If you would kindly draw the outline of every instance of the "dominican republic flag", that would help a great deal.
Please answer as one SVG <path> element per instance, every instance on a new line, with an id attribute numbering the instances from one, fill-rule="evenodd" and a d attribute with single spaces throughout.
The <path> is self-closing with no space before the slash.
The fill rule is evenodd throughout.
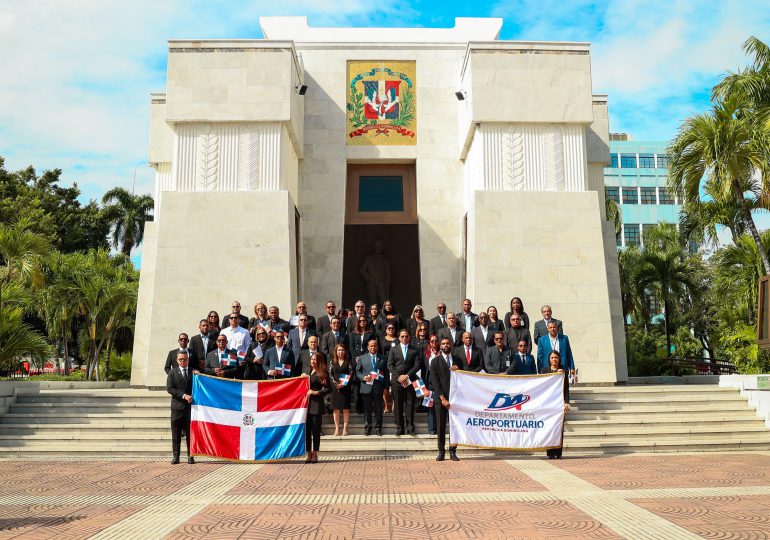
<path id="1" fill-rule="evenodd" d="M 415 391 L 417 397 L 429 396 L 430 394 L 423 381 L 421 378 L 419 378 L 411 383 Z"/>
<path id="2" fill-rule="evenodd" d="M 339 382 L 345 386 L 347 386 L 347 385 L 349 382 L 350 377 L 349 374 L 344 374 L 339 378 Z"/>
<path id="3" fill-rule="evenodd" d="M 245 350 L 243 351 L 238 351 L 237 356 L 239 362 L 244 362 L 247 354 Z"/>
<path id="4" fill-rule="evenodd" d="M 236 366 L 238 362 L 238 356 L 236 350 L 227 350 L 220 354 L 220 360 L 221 366 L 225 367 L 229 367 Z"/>
<path id="5" fill-rule="evenodd" d="M 371 378 L 374 379 L 381 381 L 385 379 L 380 369 L 376 371 L 371 371 L 370 374 Z"/>
<path id="6" fill-rule="evenodd" d="M 422 405 L 427 408 L 431 408 L 434 406 L 433 393 L 429 393 L 431 394 L 428 396 L 423 397 Z"/>
<path id="7" fill-rule="evenodd" d="M 305 455 L 305 427 L 308 400 L 309 378 L 305 377 L 278 380 L 258 381 L 240 381 L 195 374 L 193 380 L 193 398 L 191 422 L 191 454 L 217 457 L 231 460 L 254 461 L 274 460 Z"/>
<path id="8" fill-rule="evenodd" d="M 287 375 L 291 375 L 292 369 L 292 365 L 290 364 L 284 364 L 282 365 L 278 365 L 275 369 L 276 375 L 280 375 L 284 376 Z"/>

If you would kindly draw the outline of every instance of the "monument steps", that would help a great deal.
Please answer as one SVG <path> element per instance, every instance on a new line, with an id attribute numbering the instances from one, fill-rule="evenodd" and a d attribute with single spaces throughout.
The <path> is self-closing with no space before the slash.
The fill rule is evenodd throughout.
<path id="1" fill-rule="evenodd" d="M 764 427 L 764 421 L 757 417 L 737 390 L 712 385 L 596 387 L 576 385 L 571 390 L 573 410 L 567 416 L 564 445 L 567 450 L 581 454 L 605 453 L 758 450 L 770 450 L 770 430 Z M 140 457 L 165 458 L 170 453 L 169 396 L 163 391 L 121 389 L 117 390 L 60 390 L 18 395 L 9 412 L 0 418 L 0 456 Z M 363 416 L 354 412 L 350 416 L 349 436 L 333 436 L 334 427 L 331 415 L 324 417 L 322 449 L 325 455 L 388 455 L 435 452 L 435 436 L 428 435 L 425 413 L 416 413 L 417 436 L 397 436 L 392 413 L 385 416 L 382 437 L 364 435 Z M 467 449 L 476 454 L 490 451 Z"/>

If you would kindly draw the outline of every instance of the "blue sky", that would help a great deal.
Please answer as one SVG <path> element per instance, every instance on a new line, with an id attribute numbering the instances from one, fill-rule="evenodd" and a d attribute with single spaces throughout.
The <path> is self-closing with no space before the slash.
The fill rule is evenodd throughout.
<path id="1" fill-rule="evenodd" d="M 452 27 L 456 16 L 503 17 L 502 39 L 592 42 L 593 92 L 609 94 L 611 131 L 628 131 L 638 140 L 669 140 L 684 117 L 707 108 L 709 89 L 725 71 L 738 69 L 747 62 L 739 46 L 751 34 L 770 41 L 770 3 L 736 0 L 726 1 L 628 0 L 620 2 L 576 0 L 441 1 L 431 0 L 375 2 L 360 0 L 295 0 L 291 2 L 262 1 L 136 0 L 125 2 L 90 0 L 0 0 L 0 63 L 4 80 L 0 86 L 0 154 L 6 158 L 6 167 L 16 170 L 31 164 L 39 169 L 62 168 L 65 182 L 77 181 L 86 197 L 98 198 L 116 184 L 130 189 L 136 180 L 136 192 L 153 193 L 153 171 L 146 166 L 150 92 L 165 89 L 166 40 L 180 38 L 261 38 L 257 17 L 268 15 L 306 15 L 314 26 L 388 26 L 421 27 Z"/>

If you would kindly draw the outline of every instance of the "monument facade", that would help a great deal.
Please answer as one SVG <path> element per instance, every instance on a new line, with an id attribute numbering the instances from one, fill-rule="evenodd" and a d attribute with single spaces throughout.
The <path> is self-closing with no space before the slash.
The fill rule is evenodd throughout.
<path id="1" fill-rule="evenodd" d="M 156 171 L 156 218 L 145 229 L 132 375 L 133 386 L 163 386 L 163 362 L 179 331 L 192 331 L 211 308 L 224 315 L 233 298 L 240 300 L 248 316 L 257 301 L 278 305 L 287 319 L 298 299 L 306 301 L 310 312 L 320 316 L 327 299 L 350 308 L 356 299 L 387 293 L 406 318 L 418 302 L 431 318 L 439 300 L 457 311 L 464 296 L 473 299 L 475 311 L 494 304 L 502 315 L 513 296 L 520 296 L 533 322 L 542 304 L 549 303 L 569 335 L 583 382 L 613 382 L 627 380 L 614 228 L 604 219 L 603 169 L 609 162 L 607 96 L 592 94 L 589 43 L 499 41 L 500 19 L 458 19 L 451 29 L 357 28 L 314 28 L 302 17 L 267 17 L 260 20 L 265 39 L 169 41 L 167 92 L 152 94 L 149 162 Z M 372 272 L 376 259 L 388 261 L 388 269 Z"/>

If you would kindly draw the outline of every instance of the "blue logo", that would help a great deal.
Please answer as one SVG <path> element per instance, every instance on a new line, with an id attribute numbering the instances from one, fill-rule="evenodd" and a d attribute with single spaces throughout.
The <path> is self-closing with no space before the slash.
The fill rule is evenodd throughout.
<path id="1" fill-rule="evenodd" d="M 519 411 L 520 411 L 523 404 L 527 403 L 530 399 L 530 395 L 520 394 L 511 395 L 504 393 L 497 393 L 485 411 L 499 411 L 508 410 L 514 408 Z"/>

